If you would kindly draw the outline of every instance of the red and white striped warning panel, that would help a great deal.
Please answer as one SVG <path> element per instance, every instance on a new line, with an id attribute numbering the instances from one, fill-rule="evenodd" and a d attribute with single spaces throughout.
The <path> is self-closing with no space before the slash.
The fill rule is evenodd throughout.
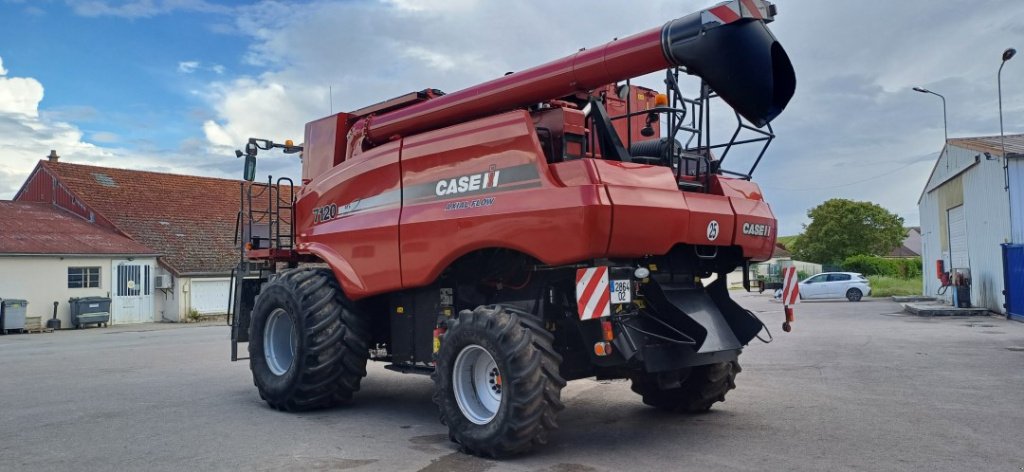
<path id="1" fill-rule="evenodd" d="M 702 12 L 702 24 L 714 23 L 727 24 L 737 21 L 743 18 L 762 19 L 768 21 L 772 20 L 769 6 L 762 0 L 732 0 L 718 5 Z"/>
<path id="2" fill-rule="evenodd" d="M 610 316 L 610 309 L 611 291 L 609 285 L 609 279 L 608 268 L 603 266 L 576 270 L 576 298 L 580 320 L 587 320 Z"/>
<path id="3" fill-rule="evenodd" d="M 795 267 L 787 267 L 782 269 L 784 278 L 782 301 L 783 301 L 784 305 L 790 305 L 799 303 L 799 288 L 797 275 L 797 271 Z"/>

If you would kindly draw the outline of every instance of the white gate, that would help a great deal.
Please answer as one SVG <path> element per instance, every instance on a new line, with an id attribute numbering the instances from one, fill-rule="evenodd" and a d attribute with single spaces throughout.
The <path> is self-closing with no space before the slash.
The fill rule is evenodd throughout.
<path id="1" fill-rule="evenodd" d="M 950 269 L 954 269 L 961 268 L 965 269 L 970 267 L 968 253 L 968 238 L 966 217 L 963 205 L 948 209 L 948 224 L 950 251 Z"/>
<path id="2" fill-rule="evenodd" d="M 111 324 L 124 324 L 153 322 L 154 302 L 152 293 L 153 283 L 153 270 L 150 264 L 131 261 L 114 261 L 111 272 L 113 281 L 111 307 Z"/>

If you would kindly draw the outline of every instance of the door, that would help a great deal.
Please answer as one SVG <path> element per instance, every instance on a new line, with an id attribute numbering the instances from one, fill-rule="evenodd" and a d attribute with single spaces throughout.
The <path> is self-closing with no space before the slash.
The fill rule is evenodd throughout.
<path id="1" fill-rule="evenodd" d="M 835 298 L 845 297 L 848 289 L 851 283 L 851 276 L 848 274 L 840 274 L 830 274 L 828 277 L 828 282 L 823 285 L 827 286 L 828 293 L 828 297 Z"/>
<path id="2" fill-rule="evenodd" d="M 111 324 L 125 324 L 151 322 L 155 321 L 153 316 L 152 275 L 152 268 L 150 264 L 131 261 L 114 261 L 112 268 L 114 286 L 112 291 L 111 310 Z"/>
<path id="3" fill-rule="evenodd" d="M 800 285 L 800 294 L 807 299 L 820 298 L 826 296 L 825 292 L 827 285 L 828 274 L 818 274 L 808 279 Z"/>
<path id="4" fill-rule="evenodd" d="M 965 215 L 964 206 L 961 205 L 948 210 L 948 224 L 950 251 L 950 269 L 962 268 L 964 269 L 969 268 L 967 223 Z"/>
<path id="5" fill-rule="evenodd" d="M 227 308 L 231 284 L 229 279 L 214 279 L 208 280 L 196 279 L 192 279 L 191 284 L 191 300 L 190 307 L 202 315 L 223 314 L 227 313 Z"/>

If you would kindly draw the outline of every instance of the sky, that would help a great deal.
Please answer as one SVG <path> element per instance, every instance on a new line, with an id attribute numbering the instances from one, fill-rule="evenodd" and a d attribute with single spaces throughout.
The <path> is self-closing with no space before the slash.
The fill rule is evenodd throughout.
<path id="1" fill-rule="evenodd" d="M 582 0 L 501 2 L 492 0 L 215 1 L 211 0 L 0 0 L 0 199 L 11 199 L 39 160 L 55 148 L 66 162 L 232 178 L 240 177 L 242 166 L 232 153 L 250 137 L 301 141 L 305 123 L 335 112 L 351 110 L 414 90 L 436 88 L 450 92 L 652 27 L 712 5 L 714 1 L 674 0 Z M 912 92 L 914 86 L 926 87 L 947 97 L 949 137 L 998 135 L 997 73 L 1005 47 L 1024 49 L 1024 3 L 1017 0 L 946 0 L 856 1 L 776 0 L 780 16 L 769 26 L 789 54 L 797 74 L 797 91 L 788 109 L 772 123 L 777 137 L 754 175 L 779 220 L 779 235 L 799 234 L 809 209 L 832 197 L 876 202 L 905 218 L 907 225 L 918 224 L 917 201 L 943 143 L 942 101 L 936 96 Z M 1002 73 L 1004 122 L 1007 133 L 1024 133 L 1024 55 L 1007 62 Z M 279 155 L 261 159 L 259 174 L 298 176 L 300 165 L 296 157 Z M 639 83 L 660 88 L 657 77 L 645 77 Z M 737 155 L 730 164 L 738 167 L 749 156 Z"/>

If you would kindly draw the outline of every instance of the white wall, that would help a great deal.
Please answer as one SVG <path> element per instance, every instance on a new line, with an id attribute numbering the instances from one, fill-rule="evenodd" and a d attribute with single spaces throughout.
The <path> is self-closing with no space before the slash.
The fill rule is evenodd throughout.
<path id="1" fill-rule="evenodd" d="M 919 204 L 919 210 L 922 230 L 924 289 L 926 295 L 935 295 L 940 284 L 936 276 L 935 261 L 941 259 L 946 260 L 946 270 L 949 270 L 948 241 L 944 246 L 941 236 L 941 226 L 946 223 L 943 216 L 949 208 L 942 208 L 940 194 L 945 180 L 960 173 L 963 187 L 963 198 L 968 230 L 968 252 L 972 281 L 972 305 L 979 307 L 985 307 L 999 313 L 1005 313 L 1003 306 L 1003 276 L 1001 244 L 1010 240 L 1009 198 L 1004 188 L 1004 175 L 1001 161 L 977 158 L 978 152 L 949 146 L 947 155 L 940 156 L 936 169 Z M 946 299 L 950 300 L 951 291 L 947 290 Z M 946 163 L 947 157 L 949 162 L 948 171 Z"/>
<path id="2" fill-rule="evenodd" d="M 43 324 L 52 317 L 54 300 L 59 302 L 58 315 L 64 329 L 71 327 L 69 298 L 94 296 L 109 297 L 112 285 L 111 274 L 112 258 L 66 258 L 47 256 L 33 256 L 17 257 L 0 255 L 0 298 L 24 299 L 28 301 L 27 316 L 40 316 Z M 100 267 L 100 287 L 68 289 L 68 267 Z"/>
<path id="3" fill-rule="evenodd" d="M 1009 175 L 1011 203 L 1011 228 L 1012 242 L 1016 244 L 1024 244 L 1024 158 L 1015 158 L 1010 160 L 1008 167 Z"/>
<path id="4" fill-rule="evenodd" d="M 947 270 L 949 265 L 947 250 L 941 245 L 939 226 L 941 222 L 938 206 L 938 197 L 933 193 L 925 193 L 919 204 L 919 210 L 922 239 L 922 275 L 924 280 L 923 289 L 923 295 L 940 297 L 938 293 L 941 284 L 936 275 L 935 262 L 940 259 L 946 261 Z M 951 304 L 951 292 L 947 291 L 941 297 Z"/>
<path id="5" fill-rule="evenodd" d="M 155 309 L 155 320 L 167 322 L 179 322 L 184 320 L 184 311 L 182 307 L 182 279 L 177 278 L 163 267 L 158 267 L 156 274 L 169 277 L 172 283 L 172 288 L 168 289 L 154 289 Z"/>

